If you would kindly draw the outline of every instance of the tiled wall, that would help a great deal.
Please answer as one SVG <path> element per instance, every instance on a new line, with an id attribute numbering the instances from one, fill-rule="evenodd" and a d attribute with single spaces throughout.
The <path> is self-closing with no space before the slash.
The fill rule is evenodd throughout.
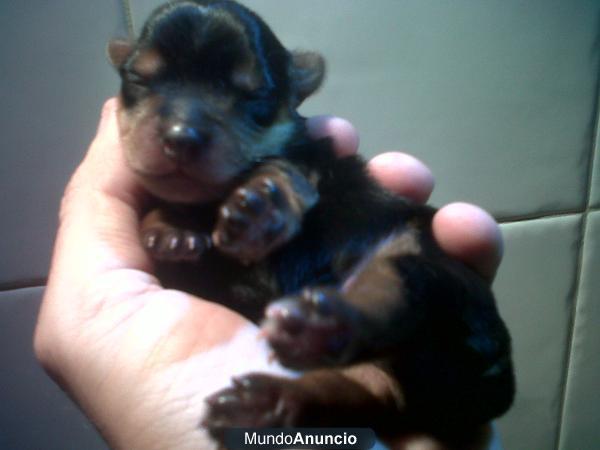
<path id="1" fill-rule="evenodd" d="M 495 284 L 499 305 L 513 334 L 519 393 L 513 408 L 498 424 L 506 450 L 592 450 L 600 446 L 600 359 L 600 303 L 600 150 L 596 147 L 600 40 L 600 3 L 596 0 L 484 0 L 478 1 L 366 0 L 247 0 L 248 4 L 261 13 L 288 46 L 321 50 L 326 55 L 331 70 L 322 92 L 304 106 L 304 114 L 333 113 L 351 119 L 361 132 L 363 154 L 368 156 L 384 150 L 405 149 L 421 158 L 435 171 L 437 186 L 432 202 L 438 205 L 455 200 L 467 200 L 485 206 L 501 220 L 506 243 L 505 258 Z M 61 190 L 93 134 L 101 101 L 116 91 L 117 81 L 103 54 L 106 40 L 125 30 L 124 1 L 86 2 L 59 0 L 45 3 L 7 0 L 0 3 L 1 92 L 3 149 L 0 153 L 0 187 L 2 207 L 0 253 L 0 449 L 85 449 L 106 448 L 93 429 L 36 365 L 31 352 L 31 335 L 49 259 Z M 158 0 L 132 0 L 131 7 L 136 26 Z"/>

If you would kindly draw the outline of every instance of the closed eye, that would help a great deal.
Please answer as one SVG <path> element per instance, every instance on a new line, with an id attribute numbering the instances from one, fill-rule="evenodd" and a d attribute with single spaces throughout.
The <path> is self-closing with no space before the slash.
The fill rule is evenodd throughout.
<path id="1" fill-rule="evenodd" d="M 129 83 L 140 85 L 147 85 L 149 80 L 140 75 L 136 73 L 129 73 L 126 78 Z"/>
<path id="2" fill-rule="evenodd" d="M 146 96 L 151 93 L 150 79 L 148 77 L 144 77 L 137 73 L 129 70 L 124 70 L 121 72 L 122 84 L 122 90 L 121 90 L 123 98 L 126 104 L 132 105 L 136 101 Z"/>
<path id="3" fill-rule="evenodd" d="M 130 84 L 142 87 L 146 87 L 149 84 L 150 80 L 148 77 L 145 77 L 138 73 L 130 70 L 122 72 L 123 80 Z"/>

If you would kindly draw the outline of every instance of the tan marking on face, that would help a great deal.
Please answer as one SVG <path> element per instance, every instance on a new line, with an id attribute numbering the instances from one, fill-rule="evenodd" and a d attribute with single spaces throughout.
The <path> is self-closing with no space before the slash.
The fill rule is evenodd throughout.
<path id="1" fill-rule="evenodd" d="M 157 75 L 164 66 L 164 60 L 156 50 L 150 48 L 140 50 L 136 56 L 132 67 L 135 72 L 145 78 L 151 78 Z"/>
<path id="2" fill-rule="evenodd" d="M 160 122 L 157 111 L 161 104 L 159 97 L 152 97 L 142 101 L 136 107 L 129 109 L 120 106 L 118 117 L 121 139 L 124 147 L 126 159 L 130 166 L 136 173 L 151 176 L 159 176 L 166 175 L 176 170 L 175 164 L 164 155 L 162 142 L 159 133 Z"/>
<path id="3" fill-rule="evenodd" d="M 233 85 L 242 90 L 248 92 L 254 91 L 260 87 L 260 83 L 261 81 L 260 76 L 256 70 L 254 59 L 253 59 L 235 68 L 231 75 L 231 81 Z"/>
<path id="4" fill-rule="evenodd" d="M 162 103 L 160 96 L 154 96 L 142 101 L 133 108 L 128 109 L 121 106 L 119 112 L 120 132 L 126 159 L 130 167 L 139 177 L 141 182 L 150 193 L 164 200 L 181 203 L 200 203 L 218 199 L 226 194 L 230 183 L 248 166 L 249 162 L 230 133 L 215 123 L 212 132 L 212 145 L 201 152 L 195 160 L 184 165 L 180 165 L 166 155 L 160 129 L 162 122 L 158 111 Z"/>

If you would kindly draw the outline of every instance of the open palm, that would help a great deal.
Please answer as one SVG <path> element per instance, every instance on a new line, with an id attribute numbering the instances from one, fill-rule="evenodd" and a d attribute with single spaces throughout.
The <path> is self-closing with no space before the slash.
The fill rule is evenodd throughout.
<path id="1" fill-rule="evenodd" d="M 117 101 L 111 98 L 105 105 L 97 135 L 84 160 L 74 174 L 65 192 L 60 211 L 60 221 L 50 275 L 36 331 L 35 344 L 38 357 L 47 370 L 81 407 L 113 448 L 144 449 L 187 449 L 212 448 L 214 444 L 200 425 L 206 396 L 229 383 L 231 376 L 251 371 L 265 371 L 292 374 L 269 358 L 269 349 L 259 335 L 257 327 L 228 308 L 176 291 L 163 289 L 152 273 L 152 262 L 140 245 L 138 234 L 140 216 L 148 199 L 127 167 L 120 146 L 117 122 Z M 461 204 L 445 207 L 435 218 L 434 229 L 441 246 L 491 279 L 500 258 L 500 240 L 497 227 L 490 217 L 476 207 Z M 373 172 L 386 187 L 424 202 L 433 188 L 432 176 L 424 166 L 406 155 L 388 154 L 372 162 Z M 357 137 L 347 122 L 324 118 L 310 122 L 314 134 L 331 134 L 340 155 L 356 151 Z"/>

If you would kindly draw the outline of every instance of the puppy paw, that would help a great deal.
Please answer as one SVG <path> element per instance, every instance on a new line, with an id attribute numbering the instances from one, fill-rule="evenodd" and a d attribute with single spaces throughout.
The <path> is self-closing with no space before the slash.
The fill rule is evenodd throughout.
<path id="1" fill-rule="evenodd" d="M 280 362 L 289 368 L 302 369 L 343 364 L 351 360 L 355 353 L 360 335 L 359 313 L 343 299 L 336 289 L 305 289 L 302 294 L 296 297 L 286 298 L 270 304 L 266 311 L 266 317 L 262 330 Z"/>
<path id="2" fill-rule="evenodd" d="M 193 262 L 198 260 L 201 256 L 211 245 L 210 237 L 206 234 L 172 228 L 149 228 L 142 231 L 142 244 L 155 260 L 167 262 Z"/>
<path id="3" fill-rule="evenodd" d="M 235 191 L 219 210 L 217 223 L 212 236 L 216 247 L 222 252 L 231 256 L 244 263 L 249 263 L 259 261 L 273 250 L 288 241 L 299 229 L 302 218 L 303 210 L 296 205 L 295 193 L 288 184 L 285 177 L 274 174 L 259 174 Z"/>
<path id="4" fill-rule="evenodd" d="M 297 425 L 297 419 L 303 407 L 302 391 L 295 386 L 294 381 L 275 377 L 270 375 L 256 373 L 234 378 L 232 386 L 216 392 L 206 399 L 208 407 L 207 415 L 202 423 L 213 435 L 218 436 L 227 428 L 240 427 L 288 427 Z"/>

